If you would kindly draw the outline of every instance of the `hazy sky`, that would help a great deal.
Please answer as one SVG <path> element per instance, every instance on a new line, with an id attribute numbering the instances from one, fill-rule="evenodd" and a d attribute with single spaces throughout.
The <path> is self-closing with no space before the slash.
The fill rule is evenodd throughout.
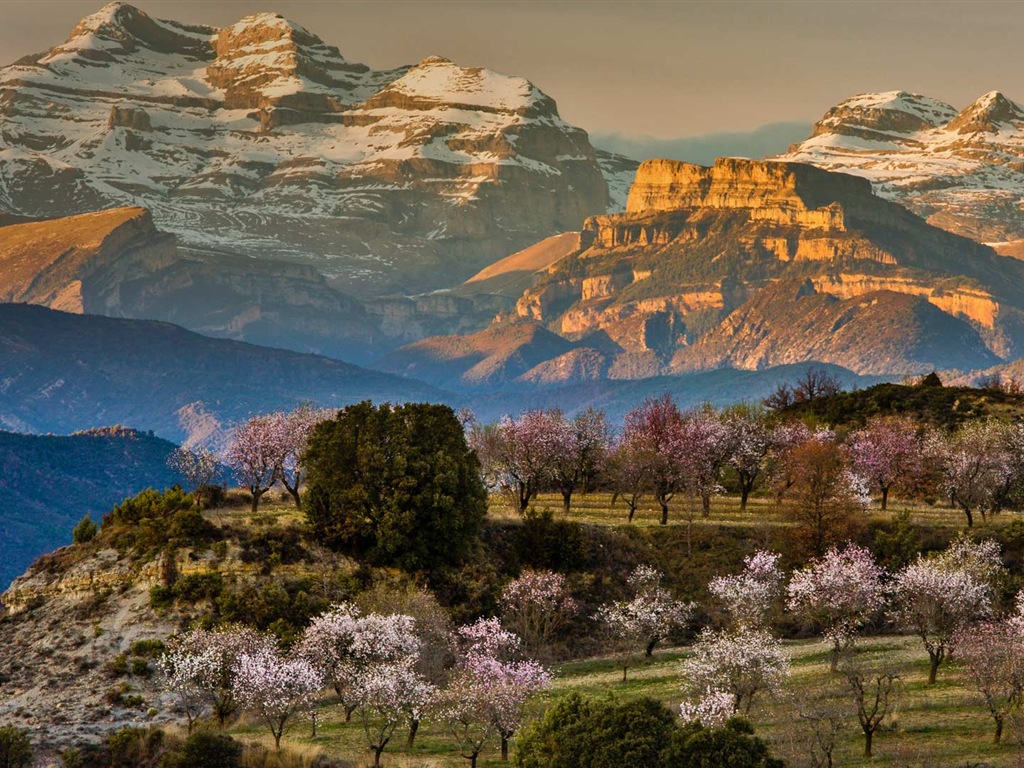
<path id="1" fill-rule="evenodd" d="M 278 11 L 340 48 L 346 58 L 380 68 L 415 62 L 432 54 L 528 77 L 558 102 L 563 117 L 593 133 L 620 133 L 668 138 L 726 131 L 746 131 L 767 123 L 813 121 L 835 102 L 860 91 L 901 89 L 926 93 L 960 106 L 993 89 L 1024 102 L 1023 2 L 887 2 L 822 0 L 802 2 L 534 2 L 499 0 L 434 1 L 250 0 L 139 0 L 136 5 L 156 17 L 222 26 L 255 11 Z M 0 60 L 7 62 L 63 41 L 78 19 L 102 6 L 102 0 L 0 0 Z"/>

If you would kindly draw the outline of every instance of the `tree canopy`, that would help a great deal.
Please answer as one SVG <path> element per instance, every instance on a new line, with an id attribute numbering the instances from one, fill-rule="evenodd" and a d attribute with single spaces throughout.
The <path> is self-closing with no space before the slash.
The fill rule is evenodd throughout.
<path id="1" fill-rule="evenodd" d="M 312 434 L 304 459 L 308 474 L 307 518 L 314 531 L 326 544 L 377 564 L 396 566 L 409 571 L 431 571 L 458 558 L 476 534 L 486 514 L 487 497 L 476 455 L 468 446 L 461 423 L 449 406 L 429 404 L 375 405 L 367 401 L 341 409 L 335 418 L 320 423 Z"/>

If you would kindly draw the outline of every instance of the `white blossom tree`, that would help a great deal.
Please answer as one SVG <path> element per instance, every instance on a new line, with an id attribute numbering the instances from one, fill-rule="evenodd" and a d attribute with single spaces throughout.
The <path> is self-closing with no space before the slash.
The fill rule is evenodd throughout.
<path id="1" fill-rule="evenodd" d="M 925 439 L 925 452 L 932 465 L 941 473 L 943 489 L 946 495 L 965 515 L 969 527 L 973 526 L 975 512 L 981 513 L 983 519 L 998 506 L 1001 490 L 1013 481 L 1014 469 L 1013 457 L 1008 448 L 1010 426 L 990 418 L 986 421 L 970 421 L 951 434 L 934 432 Z"/>
<path id="2" fill-rule="evenodd" d="M 293 499 L 297 508 L 301 508 L 301 497 L 300 492 L 303 476 L 302 458 L 314 429 L 320 422 L 332 417 L 333 413 L 328 410 L 315 408 L 310 404 L 304 404 L 287 413 L 279 412 L 272 415 L 275 444 L 275 458 L 277 477 Z"/>
<path id="3" fill-rule="evenodd" d="M 186 711 L 190 725 L 203 708 L 195 698 L 200 696 L 212 710 L 222 727 L 239 707 L 236 680 L 239 659 L 244 655 L 257 653 L 273 647 L 273 639 L 248 628 L 233 626 L 214 631 L 198 629 L 176 636 L 169 641 L 161 663 L 167 685 L 178 697 Z"/>
<path id="4" fill-rule="evenodd" d="M 731 627 L 737 631 L 767 628 L 770 623 L 772 608 L 782 592 L 783 575 L 778 563 L 780 555 L 762 550 L 744 558 L 744 569 L 740 574 L 716 577 L 709 582 L 708 590 L 717 599 L 728 616 Z"/>
<path id="5" fill-rule="evenodd" d="M 635 597 L 630 600 L 614 602 L 601 607 L 595 617 L 605 627 L 619 656 L 623 671 L 623 681 L 627 678 L 628 668 L 641 650 L 649 657 L 657 644 L 674 630 L 685 625 L 693 611 L 693 604 L 675 600 L 669 592 L 661 586 L 662 574 L 650 566 L 641 565 L 634 569 L 628 581 Z"/>
<path id="6" fill-rule="evenodd" d="M 1024 703 L 1024 626 L 1020 612 L 1012 616 L 998 621 L 985 621 L 961 627 L 953 637 L 951 644 L 957 659 L 982 697 L 995 725 L 993 743 L 1001 743 L 1005 723 L 1010 714 Z"/>
<path id="7" fill-rule="evenodd" d="M 526 569 L 516 579 L 507 584 L 499 597 L 503 621 L 522 639 L 525 652 L 531 655 L 547 654 L 557 632 L 566 625 L 578 611 L 578 606 L 569 590 L 564 576 L 550 571 Z"/>
<path id="8" fill-rule="evenodd" d="M 787 608 L 802 619 L 819 625 L 833 646 L 831 668 L 833 672 L 837 671 L 840 652 L 851 643 L 859 630 L 884 605 L 885 597 L 882 581 L 883 569 L 878 566 L 868 549 L 848 543 L 844 549 L 831 548 L 820 558 L 813 560 L 804 568 L 794 573 L 788 586 Z"/>
<path id="9" fill-rule="evenodd" d="M 720 707 L 730 696 L 734 713 L 748 714 L 756 696 L 762 692 L 777 694 L 789 674 L 789 661 L 778 640 L 764 630 L 748 630 L 736 632 L 704 629 L 693 647 L 691 656 L 682 663 L 681 670 L 687 699 L 691 702 L 689 712 L 703 711 L 713 707 Z"/>
<path id="10" fill-rule="evenodd" d="M 920 557 L 917 561 L 907 566 L 896 574 L 892 583 L 890 600 L 892 617 L 897 624 L 921 638 L 930 660 L 928 684 L 935 684 L 938 669 L 946 657 L 952 639 L 957 632 L 972 622 L 988 617 L 991 613 L 991 599 L 989 586 L 966 571 L 947 565 L 936 559 L 931 560 Z"/>
<path id="11" fill-rule="evenodd" d="M 243 654 L 237 661 L 235 676 L 235 684 L 238 698 L 244 708 L 252 711 L 268 726 L 275 741 L 275 747 L 279 752 L 281 739 L 296 715 L 311 712 L 315 706 L 318 694 L 324 685 L 324 679 L 320 671 L 306 659 L 286 657 L 275 647 L 265 647 L 255 652 Z"/>
<path id="12" fill-rule="evenodd" d="M 416 669 L 416 658 L 412 656 L 400 660 L 372 663 L 360 672 L 355 683 L 355 691 L 357 707 L 368 745 L 374 755 L 374 766 L 379 766 L 382 753 L 391 740 L 398 726 L 419 719 L 434 694 L 434 687 L 424 679 Z"/>

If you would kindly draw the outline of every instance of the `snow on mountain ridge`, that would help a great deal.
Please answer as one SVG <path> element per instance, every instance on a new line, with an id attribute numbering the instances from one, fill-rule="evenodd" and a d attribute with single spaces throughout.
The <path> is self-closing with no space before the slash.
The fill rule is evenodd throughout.
<path id="1" fill-rule="evenodd" d="M 260 257 L 297 260 L 314 265 L 346 287 L 368 283 L 389 288 L 433 288 L 435 282 L 466 277 L 493 260 L 553 233 L 577 228 L 585 216 L 607 209 L 608 189 L 586 133 L 562 121 L 553 100 L 525 79 L 432 58 L 413 66 L 382 72 L 345 60 L 337 48 L 277 14 L 256 14 L 222 29 L 159 21 L 128 4 L 112 3 L 81 21 L 63 45 L 0 70 L 0 153 L 19 152 L 0 180 L 0 203 L 12 212 L 37 216 L 65 215 L 114 206 L 141 205 L 151 209 L 157 226 L 178 235 L 184 246 L 203 251 L 224 249 Z"/>
<path id="2" fill-rule="evenodd" d="M 877 194 L 904 205 L 936 225 L 984 242 L 1003 242 L 1024 239 L 1024 107 L 993 90 L 960 110 L 936 99 L 900 91 L 858 95 L 831 108 L 815 126 L 809 139 L 793 146 L 778 159 L 812 164 L 869 178 Z"/>

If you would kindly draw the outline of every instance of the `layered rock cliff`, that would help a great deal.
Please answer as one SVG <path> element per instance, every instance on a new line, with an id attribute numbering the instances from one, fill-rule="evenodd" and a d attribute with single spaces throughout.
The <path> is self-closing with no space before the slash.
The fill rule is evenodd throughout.
<path id="1" fill-rule="evenodd" d="M 902 91 L 860 94 L 833 107 L 815 125 L 811 136 L 776 159 L 806 163 L 867 178 L 880 196 L 900 203 L 937 226 L 981 241 L 995 243 L 1024 240 L 1024 107 L 993 90 L 960 110 L 937 99 Z"/>
<path id="2" fill-rule="evenodd" d="M 927 224 L 903 207 L 875 196 L 867 180 L 794 163 L 720 159 L 710 168 L 662 159 L 640 165 L 624 214 L 592 216 L 584 224 L 578 249 L 555 263 L 517 302 L 515 316 L 546 327 L 574 345 L 520 376 L 525 380 L 551 382 L 601 377 L 634 378 L 726 366 L 759 368 L 814 359 L 835 363 L 864 374 L 900 374 L 940 368 L 979 367 L 1024 353 L 1024 262 L 997 255 L 992 249 Z M 801 301 L 771 287 L 795 282 Z"/>
<path id="3" fill-rule="evenodd" d="M 63 44 L 0 69 L 0 211 L 38 217 L 66 216 L 114 206 L 146 206 L 160 228 L 177 236 L 182 246 L 209 254 L 226 251 L 259 259 L 290 260 L 313 266 L 343 287 L 360 286 L 360 291 L 416 290 L 455 285 L 489 263 L 548 235 L 577 228 L 584 217 L 615 207 L 602 168 L 619 196 L 630 164 L 603 155 L 600 163 L 585 132 L 561 120 L 554 101 L 526 80 L 433 57 L 409 67 L 379 72 L 349 61 L 313 33 L 275 14 L 256 14 L 222 29 L 158 20 L 129 5 L 114 2 L 81 21 Z"/>

